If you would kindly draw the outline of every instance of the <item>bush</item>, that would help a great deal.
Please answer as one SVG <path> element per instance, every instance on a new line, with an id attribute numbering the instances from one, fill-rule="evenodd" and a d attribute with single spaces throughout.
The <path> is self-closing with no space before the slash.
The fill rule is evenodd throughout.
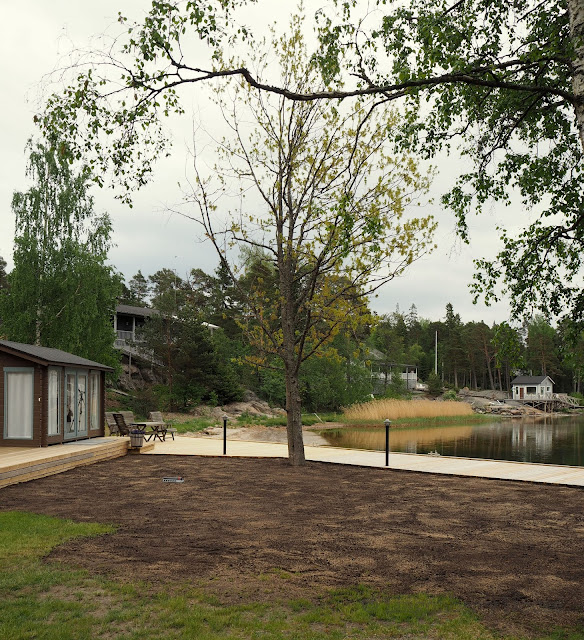
<path id="1" fill-rule="evenodd" d="M 389 384 L 383 397 L 389 398 L 398 399 L 411 396 L 407 388 L 406 381 L 402 378 L 401 374 L 397 372 L 392 372 Z"/>
<path id="2" fill-rule="evenodd" d="M 440 396 L 443 392 L 443 386 L 442 382 L 439 377 L 439 376 L 432 372 L 429 374 L 427 382 L 428 393 L 433 396 Z"/>

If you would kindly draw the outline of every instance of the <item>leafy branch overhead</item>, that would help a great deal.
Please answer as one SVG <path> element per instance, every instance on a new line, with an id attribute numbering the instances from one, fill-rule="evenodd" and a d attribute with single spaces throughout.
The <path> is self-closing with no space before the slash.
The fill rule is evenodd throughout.
<path id="1" fill-rule="evenodd" d="M 321 101 L 332 109 L 340 98 L 371 99 L 378 110 L 398 99 L 406 115 L 390 132 L 399 148 L 426 158 L 457 149 L 467 165 L 454 188 L 443 196 L 443 204 L 455 212 L 461 236 L 468 241 L 467 217 L 471 213 L 480 213 L 489 202 L 505 206 L 517 198 L 533 213 L 532 222 L 514 238 L 503 229 L 501 253 L 495 261 L 477 261 L 478 275 L 473 286 L 476 295 L 490 299 L 506 288 L 512 296 L 517 316 L 537 307 L 547 313 L 583 315 L 584 297 L 578 283 L 582 265 L 582 157 L 584 141 L 584 0 L 505 0 L 415 0 L 405 3 L 389 0 L 328 2 L 314 17 L 319 43 L 313 57 L 322 78 L 297 87 L 258 74 L 251 61 L 232 63 L 224 52 L 237 43 L 260 37 L 238 22 L 246 7 L 254 2 L 220 0 L 204 6 L 193 2 L 155 2 L 142 24 L 120 19 L 124 31 L 122 49 L 116 49 L 117 39 L 105 53 L 81 58 L 75 70 L 83 69 L 63 93 L 53 95 L 38 122 L 61 135 L 79 155 L 91 156 L 96 180 L 103 183 L 108 173 L 126 189 L 122 197 L 131 202 L 131 190 L 149 180 L 156 159 L 170 148 L 159 116 L 183 112 L 180 89 L 217 78 L 238 77 L 255 89 L 300 102 Z M 193 36 L 198 38 L 201 49 L 193 50 Z"/>

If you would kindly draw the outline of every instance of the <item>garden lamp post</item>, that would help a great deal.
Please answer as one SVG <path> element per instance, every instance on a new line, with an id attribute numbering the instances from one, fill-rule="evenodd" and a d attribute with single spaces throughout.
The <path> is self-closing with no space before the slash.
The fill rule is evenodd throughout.
<path id="1" fill-rule="evenodd" d="M 389 466 L 389 430 L 391 425 L 391 421 L 389 419 L 385 419 L 384 423 L 385 427 L 385 467 Z"/>
<path id="2" fill-rule="evenodd" d="M 226 434 L 227 430 L 227 426 L 228 416 L 224 414 L 223 419 L 223 455 L 226 455 L 226 451 L 227 445 L 226 446 L 227 441 Z"/>

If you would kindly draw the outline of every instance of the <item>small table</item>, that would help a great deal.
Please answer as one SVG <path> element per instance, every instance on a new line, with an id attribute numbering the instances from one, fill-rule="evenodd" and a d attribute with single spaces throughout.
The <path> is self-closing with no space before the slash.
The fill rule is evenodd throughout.
<path id="1" fill-rule="evenodd" d="M 135 427 L 141 427 L 145 429 L 150 429 L 150 432 L 146 433 L 145 441 L 148 441 L 153 438 L 155 439 L 157 438 L 161 441 L 165 440 L 167 430 L 166 426 L 164 422 L 142 422 L 140 423 L 133 423 L 132 426 Z"/>

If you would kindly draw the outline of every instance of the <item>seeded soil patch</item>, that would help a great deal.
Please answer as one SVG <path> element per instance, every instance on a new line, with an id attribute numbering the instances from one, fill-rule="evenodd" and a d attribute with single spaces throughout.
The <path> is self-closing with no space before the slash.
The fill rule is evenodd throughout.
<path id="1" fill-rule="evenodd" d="M 284 460 L 192 457 L 188 456 L 128 456 L 0 490 L 0 509 L 20 510 L 85 521 L 117 524 L 117 533 L 96 538 L 74 540 L 54 550 L 48 559 L 127 581 L 144 581 L 147 589 L 170 589 L 188 581 L 227 603 L 277 599 L 316 598 L 330 589 L 365 584 L 392 594 L 418 593 L 453 594 L 478 613 L 486 623 L 498 629 L 530 632 L 556 627 L 584 627 L 584 491 L 576 488 L 383 470 L 317 463 L 294 469 Z M 184 476 L 184 483 L 163 483 L 166 476 Z"/>

